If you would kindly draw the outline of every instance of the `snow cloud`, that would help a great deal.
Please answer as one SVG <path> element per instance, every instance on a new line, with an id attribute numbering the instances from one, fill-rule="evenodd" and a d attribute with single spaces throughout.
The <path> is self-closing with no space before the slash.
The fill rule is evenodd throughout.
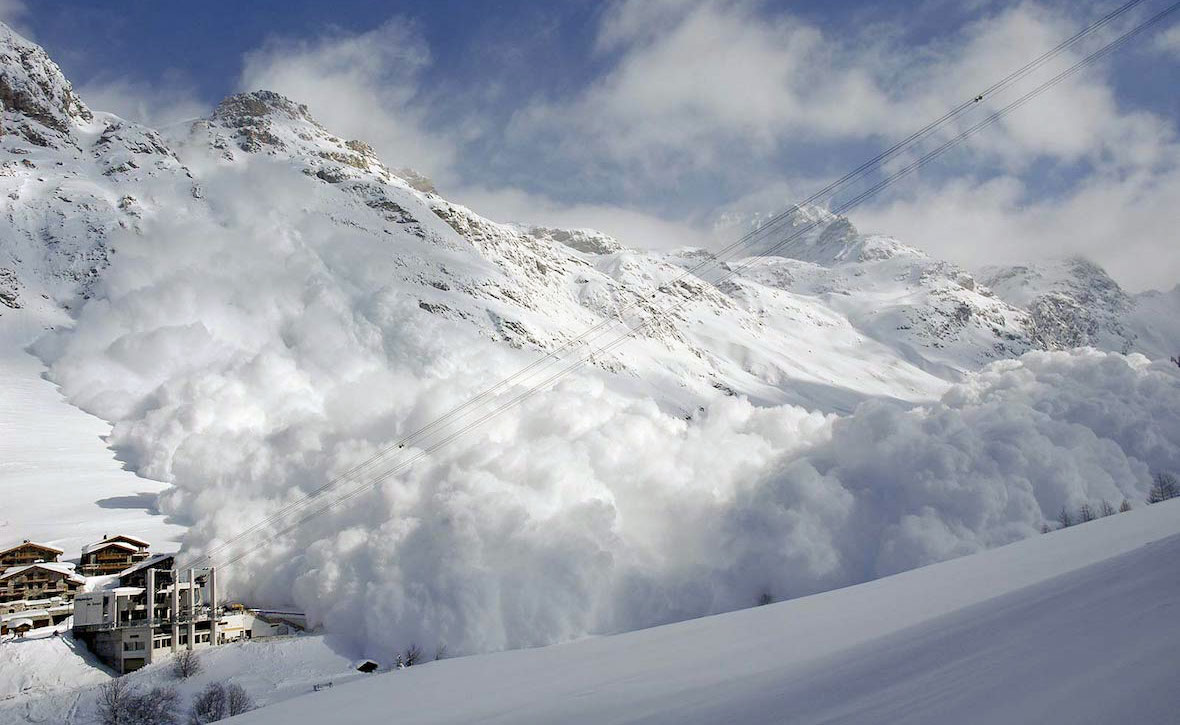
<path id="1" fill-rule="evenodd" d="M 408 468 L 355 487 L 356 495 L 224 569 L 231 595 L 305 610 L 351 651 L 388 658 L 411 642 L 461 653 L 549 643 L 753 605 L 764 592 L 782 599 L 861 581 L 1032 535 L 1064 505 L 1143 499 L 1152 470 L 1180 469 L 1180 372 L 1169 364 L 1087 350 L 1036 354 L 992 365 L 951 389 L 940 401 L 913 410 L 874 401 L 839 419 L 793 406 L 757 407 L 740 398 L 721 398 L 690 419 L 663 409 L 633 381 L 585 370 Z M 144 235 L 123 232 L 111 242 L 120 251 L 69 330 L 49 336 L 37 348 L 68 398 L 113 423 L 110 444 L 134 471 L 173 484 L 159 505 L 191 527 L 185 545 L 202 552 L 334 477 L 518 367 L 530 355 L 479 337 L 473 327 L 428 316 L 394 282 L 421 251 L 416 238 L 391 236 L 381 242 L 311 211 L 335 190 L 259 156 L 244 164 L 206 168 L 206 199 L 144 219 Z M 482 263 L 468 248 L 431 245 L 455 269 Z M 397 453 L 372 471 L 394 471 Z"/>

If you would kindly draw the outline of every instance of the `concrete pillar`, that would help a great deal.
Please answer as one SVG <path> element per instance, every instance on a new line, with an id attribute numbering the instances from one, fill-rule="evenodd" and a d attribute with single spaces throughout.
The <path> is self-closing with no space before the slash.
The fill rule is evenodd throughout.
<path id="1" fill-rule="evenodd" d="M 210 566 L 208 570 L 208 580 L 209 602 L 211 609 L 210 640 L 211 644 L 215 646 L 218 644 L 218 621 L 219 615 L 217 606 L 218 604 L 215 567 Z"/>
<path id="2" fill-rule="evenodd" d="M 195 631 L 195 593 L 194 586 L 195 582 L 194 571 L 191 567 L 188 571 L 188 602 L 187 649 L 191 650 L 194 649 Z"/>
<path id="3" fill-rule="evenodd" d="M 179 571 L 175 569 L 171 570 L 172 585 L 170 611 L 171 631 L 172 640 L 171 643 L 171 652 L 174 653 L 178 651 L 179 629 L 179 593 L 178 589 L 179 579 Z"/>
<path id="4" fill-rule="evenodd" d="M 153 660 L 154 646 L 155 592 L 156 594 L 155 579 L 155 569 L 150 568 L 145 572 L 146 580 L 145 592 L 147 599 L 147 612 L 148 622 L 146 651 L 145 662 L 150 664 Z"/>
<path id="5" fill-rule="evenodd" d="M 156 591 L 155 582 L 155 569 L 149 568 L 146 572 L 146 582 L 145 586 L 147 601 L 147 614 L 149 627 L 153 625 L 153 621 L 155 618 L 155 595 Z"/>

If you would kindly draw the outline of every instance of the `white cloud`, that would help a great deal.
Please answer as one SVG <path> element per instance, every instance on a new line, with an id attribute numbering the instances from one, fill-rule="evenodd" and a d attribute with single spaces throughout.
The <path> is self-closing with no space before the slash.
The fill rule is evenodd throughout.
<path id="1" fill-rule="evenodd" d="M 109 112 L 126 119 L 155 128 L 186 120 L 208 116 L 211 109 L 201 100 L 190 82 L 178 73 L 172 73 L 160 84 L 99 77 L 76 89 L 85 102 L 94 110 Z"/>
<path id="2" fill-rule="evenodd" d="M 1029 201 L 1026 186 L 1018 177 L 1004 176 L 985 181 L 963 178 L 936 184 L 920 183 L 902 190 L 897 198 L 855 210 L 851 216 L 863 230 L 884 232 L 971 268 L 989 264 L 1012 264 L 1077 254 L 1096 261 L 1130 290 L 1171 289 L 1180 277 L 1180 246 L 1175 244 L 1177 221 L 1174 200 L 1180 197 L 1180 147 L 1173 145 L 1160 150 L 1151 163 L 1128 171 L 1120 168 L 1097 172 L 1063 195 Z"/>
<path id="3" fill-rule="evenodd" d="M 429 50 L 412 29 L 395 18 L 373 30 L 358 34 L 331 32 L 311 41 L 278 37 L 268 40 L 261 48 L 246 55 L 239 86 L 245 91 L 270 89 L 307 105 L 316 119 L 337 134 L 366 141 L 373 146 L 387 163 L 394 167 L 410 166 L 443 182 L 450 178 L 457 151 L 455 138 L 433 132 L 427 118 L 431 103 L 417 83 L 420 70 L 430 62 Z"/>
<path id="4" fill-rule="evenodd" d="M 1155 38 L 1153 46 L 1157 51 L 1180 58 L 1180 25 L 1175 25 L 1159 33 Z"/>

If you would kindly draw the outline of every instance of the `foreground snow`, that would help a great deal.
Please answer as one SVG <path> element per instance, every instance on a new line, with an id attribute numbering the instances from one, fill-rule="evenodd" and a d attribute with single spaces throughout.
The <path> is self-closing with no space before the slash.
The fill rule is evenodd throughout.
<path id="1" fill-rule="evenodd" d="M 1180 696 L 1174 681 L 1180 629 L 1173 614 L 1180 605 L 1180 501 L 1174 501 L 854 587 L 779 604 L 572 644 L 431 663 L 293 700 L 241 717 L 242 724 L 365 723 L 386 721 L 395 711 L 404 722 L 605 723 L 769 722 L 1050 723 L 1175 722 Z"/>

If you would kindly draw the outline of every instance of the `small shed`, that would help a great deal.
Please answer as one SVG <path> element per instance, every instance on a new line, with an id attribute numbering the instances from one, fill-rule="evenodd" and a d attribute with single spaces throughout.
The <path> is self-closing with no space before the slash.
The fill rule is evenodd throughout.
<path id="1" fill-rule="evenodd" d="M 33 620 L 28 618 L 21 618 L 12 620 L 7 623 L 9 630 L 19 636 L 23 636 L 28 632 L 34 628 Z"/>
<path id="2" fill-rule="evenodd" d="M 354 662 L 354 669 L 360 672 L 369 673 L 376 671 L 379 667 L 378 663 L 369 659 L 362 659 Z"/>

